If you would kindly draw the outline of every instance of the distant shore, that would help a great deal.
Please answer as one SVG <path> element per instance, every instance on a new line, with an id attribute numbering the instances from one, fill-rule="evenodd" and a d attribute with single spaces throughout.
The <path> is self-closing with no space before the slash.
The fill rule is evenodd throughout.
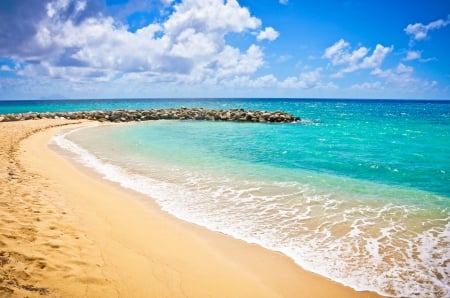
<path id="1" fill-rule="evenodd" d="M 315 274 L 303 270 L 285 256 L 179 220 L 165 213 L 149 199 L 102 180 L 72 164 L 47 148 L 50 138 L 68 124 L 75 126 L 89 125 L 90 121 L 47 120 L 7 122 L 0 123 L 0 180 L 6 182 L 1 184 L 0 191 L 0 296 L 23 297 L 60 296 L 69 297 L 377 297 L 375 293 L 358 292 Z"/>

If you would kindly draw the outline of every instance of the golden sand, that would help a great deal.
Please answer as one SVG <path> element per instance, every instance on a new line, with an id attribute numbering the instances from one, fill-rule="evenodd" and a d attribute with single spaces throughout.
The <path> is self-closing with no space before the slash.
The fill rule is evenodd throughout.
<path id="1" fill-rule="evenodd" d="M 285 256 L 179 220 L 163 212 L 149 199 L 125 190 L 100 179 L 65 160 L 47 148 L 50 138 L 65 125 L 72 122 L 64 120 L 37 120 L 18 122 L 0 123 L 0 297 L 135 297 L 377 297 L 374 293 L 358 292 L 329 280 L 301 269 Z"/>

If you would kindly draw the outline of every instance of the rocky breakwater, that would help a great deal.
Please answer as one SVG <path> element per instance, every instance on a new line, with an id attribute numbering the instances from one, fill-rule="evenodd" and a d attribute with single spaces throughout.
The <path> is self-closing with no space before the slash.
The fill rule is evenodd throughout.
<path id="1" fill-rule="evenodd" d="M 218 121 L 250 122 L 273 123 L 287 123 L 300 121 L 300 118 L 281 111 L 270 112 L 266 111 L 247 111 L 242 109 L 217 110 L 198 108 L 182 108 L 176 109 L 161 109 L 139 110 L 94 111 L 39 113 L 32 112 L 16 114 L 6 114 L 0 115 L 0 122 L 21 121 L 26 120 L 49 119 L 87 120 L 106 122 L 126 122 L 156 120 L 195 120 Z"/>

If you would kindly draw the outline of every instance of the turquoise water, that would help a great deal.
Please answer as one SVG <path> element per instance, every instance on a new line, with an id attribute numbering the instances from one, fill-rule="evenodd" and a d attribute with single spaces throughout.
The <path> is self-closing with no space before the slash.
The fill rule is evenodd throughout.
<path id="1" fill-rule="evenodd" d="M 123 100 L 99 102 L 79 101 L 37 105 L 45 111 L 93 109 L 180 107 L 239 108 L 266 110 L 285 110 L 303 118 L 303 122 L 292 124 L 266 124 L 188 121 L 164 121 L 118 125 L 105 125 L 67 132 L 56 137 L 54 143 L 71 152 L 79 162 L 100 172 L 106 178 L 143 193 L 154 199 L 164 210 L 180 218 L 286 254 L 303 267 L 359 290 L 373 290 L 385 295 L 401 297 L 450 297 L 450 102 L 434 102 L 315 100 L 213 100 L 197 100 Z M 24 112 L 29 107 L 10 106 L 8 112 Z M 0 114 L 8 109 L 0 104 Z"/>

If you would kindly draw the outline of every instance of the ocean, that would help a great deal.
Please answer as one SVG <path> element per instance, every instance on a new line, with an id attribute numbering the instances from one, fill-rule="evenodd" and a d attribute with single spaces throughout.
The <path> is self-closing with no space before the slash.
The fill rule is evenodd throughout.
<path id="1" fill-rule="evenodd" d="M 125 99 L 121 100 L 85 100 L 0 102 L 0 113 L 125 109 L 200 107 L 220 109 L 243 108 L 250 110 L 286 111 L 302 118 L 300 123 L 274 124 L 165 120 L 114 125 L 94 125 L 85 129 L 65 130 L 53 139 L 53 144 L 66 151 L 78 162 L 96 171 L 106 179 L 144 194 L 157 203 L 165 211 L 179 218 L 289 256 L 300 266 L 358 290 L 368 290 L 395 297 L 450 297 L 450 101 L 331 100 L 287 99 Z"/>

